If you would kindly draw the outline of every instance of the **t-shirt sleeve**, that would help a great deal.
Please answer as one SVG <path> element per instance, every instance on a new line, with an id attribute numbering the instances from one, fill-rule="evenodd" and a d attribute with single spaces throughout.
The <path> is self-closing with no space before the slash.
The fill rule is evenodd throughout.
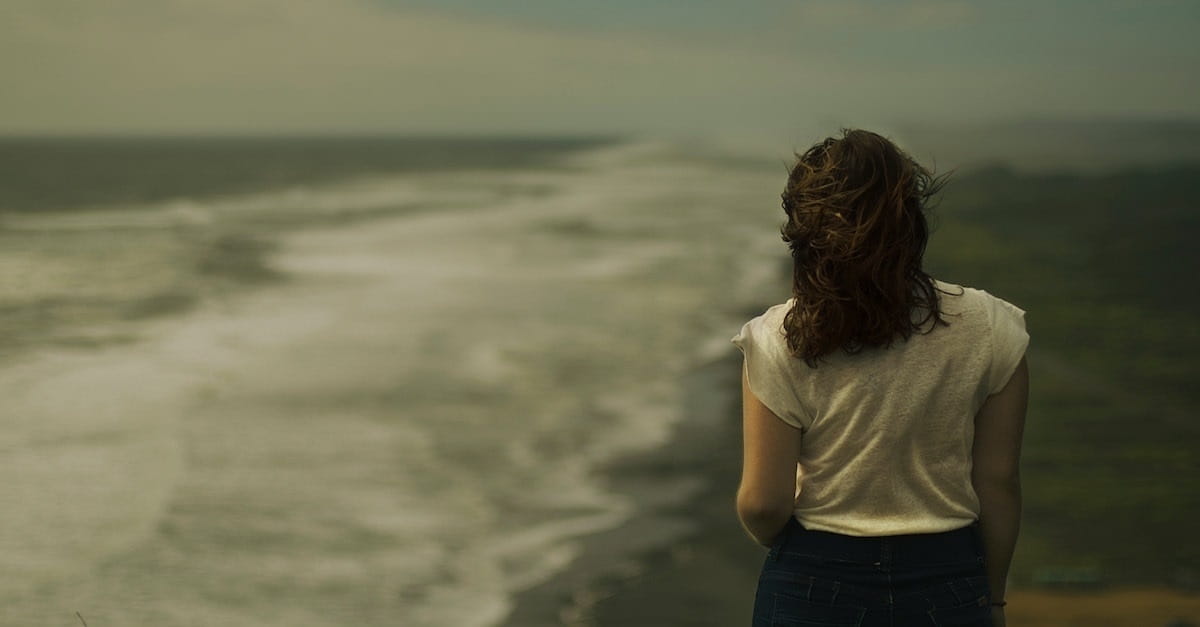
<path id="1" fill-rule="evenodd" d="M 731 340 L 743 353 L 747 379 L 750 389 L 759 400 L 778 417 L 786 423 L 805 432 L 812 423 L 803 410 L 796 395 L 795 387 L 789 384 L 786 374 L 790 372 L 788 360 L 794 359 L 786 350 L 786 341 L 779 329 L 772 329 L 763 315 L 747 322 Z"/>
<path id="2" fill-rule="evenodd" d="M 1025 353 L 1030 339 L 1024 320 L 1025 311 L 1008 302 L 993 296 L 989 300 L 988 312 L 991 331 L 992 359 L 989 373 L 988 390 L 989 395 L 997 393 L 1005 387 Z"/>

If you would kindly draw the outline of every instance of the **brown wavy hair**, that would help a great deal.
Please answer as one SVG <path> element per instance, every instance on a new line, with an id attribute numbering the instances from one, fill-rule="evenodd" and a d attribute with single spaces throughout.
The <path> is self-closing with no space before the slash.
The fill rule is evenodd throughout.
<path id="1" fill-rule="evenodd" d="M 840 137 L 829 137 L 798 155 L 781 198 L 787 220 L 780 230 L 793 255 L 793 302 L 782 323 L 790 352 L 814 369 L 823 357 L 841 348 L 851 355 L 869 347 L 890 347 L 897 336 L 906 340 L 930 321 L 948 326 L 941 311 L 934 280 L 921 269 L 929 233 L 926 217 L 930 199 L 941 190 L 949 175 L 935 176 L 886 138 L 870 131 L 842 128 Z M 912 314 L 918 309 L 928 313 L 917 322 Z"/>

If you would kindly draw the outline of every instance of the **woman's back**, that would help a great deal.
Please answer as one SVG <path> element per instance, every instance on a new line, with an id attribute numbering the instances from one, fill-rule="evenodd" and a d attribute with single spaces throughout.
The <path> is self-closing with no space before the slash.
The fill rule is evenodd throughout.
<path id="1" fill-rule="evenodd" d="M 921 269 L 929 232 L 925 211 L 943 182 L 884 137 L 868 131 L 844 129 L 841 137 L 828 137 L 797 156 L 781 196 L 786 221 L 779 230 L 792 255 L 792 298 L 747 323 L 733 340 L 743 351 L 743 469 L 737 497 L 737 513 L 750 536 L 769 547 L 755 601 L 755 624 L 897 625 L 953 617 L 953 624 L 1002 625 L 1006 579 L 1020 521 L 1019 456 L 1028 386 L 1024 355 L 1028 342 L 1022 310 L 985 292 L 937 281 Z"/>
<path id="2" fill-rule="evenodd" d="M 745 352 L 749 385 L 757 397 L 780 418 L 803 432 L 795 516 L 808 529 L 863 536 L 941 532 L 969 525 L 980 516 L 970 474 L 975 416 L 989 395 L 999 391 L 1010 377 L 1028 344 L 1022 310 L 984 291 L 936 281 L 942 313 L 950 326 L 928 324 L 924 331 L 886 347 L 869 348 L 853 354 L 831 353 L 815 370 L 789 353 L 781 324 L 793 301 L 775 306 L 746 324 L 733 341 Z M 914 323 L 926 318 L 926 311 L 913 312 Z"/>

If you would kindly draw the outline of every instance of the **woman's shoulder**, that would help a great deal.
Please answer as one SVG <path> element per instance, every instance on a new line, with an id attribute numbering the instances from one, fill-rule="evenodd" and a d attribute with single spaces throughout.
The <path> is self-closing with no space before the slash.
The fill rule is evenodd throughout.
<path id="1" fill-rule="evenodd" d="M 795 298 L 790 298 L 784 302 L 776 304 L 768 308 L 762 315 L 763 320 L 773 321 L 777 320 L 781 323 L 786 315 L 791 310 L 795 303 Z"/>
<path id="2" fill-rule="evenodd" d="M 934 283 L 939 295 L 940 301 L 944 308 L 951 309 L 964 309 L 990 311 L 1000 308 L 1017 308 L 1012 303 L 984 289 L 935 279 Z"/>
<path id="3" fill-rule="evenodd" d="M 1024 352 L 1030 338 L 1025 323 L 1025 310 L 1010 302 L 983 289 L 946 283 L 942 283 L 938 290 L 961 296 L 942 296 L 943 311 L 961 321 L 973 321 L 959 327 L 958 333 L 980 333 L 988 338 L 993 351 L 1000 361 L 1015 366 L 1015 362 Z"/>
<path id="4" fill-rule="evenodd" d="M 744 350 L 748 344 L 752 344 L 763 354 L 781 355 L 786 349 L 786 336 L 783 325 L 784 319 L 794 303 L 793 298 L 786 301 L 770 306 L 745 322 L 738 333 L 732 338 L 732 342 Z"/>

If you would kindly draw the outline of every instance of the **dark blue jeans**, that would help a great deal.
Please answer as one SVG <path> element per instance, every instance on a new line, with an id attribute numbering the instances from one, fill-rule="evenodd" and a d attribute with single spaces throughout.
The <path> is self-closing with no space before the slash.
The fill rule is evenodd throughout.
<path id="1" fill-rule="evenodd" d="M 793 517 L 769 549 L 758 584 L 753 617 L 753 626 L 838 627 L 991 626 L 990 592 L 983 564 L 982 547 L 976 525 L 944 533 L 871 537 L 858 537 L 804 529 Z"/>

